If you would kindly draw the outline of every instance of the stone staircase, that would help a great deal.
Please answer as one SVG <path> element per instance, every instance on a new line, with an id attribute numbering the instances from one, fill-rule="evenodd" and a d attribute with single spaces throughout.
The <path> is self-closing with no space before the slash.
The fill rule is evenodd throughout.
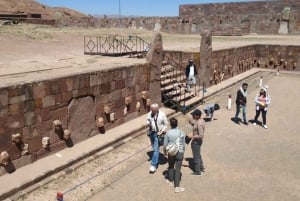
<path id="1" fill-rule="evenodd" d="M 202 87 L 199 86 L 199 81 L 197 80 L 196 86 L 192 87 L 190 92 L 186 90 L 186 83 L 185 68 L 179 64 L 173 61 L 169 60 L 164 62 L 161 71 L 161 85 L 162 101 L 164 105 L 168 107 L 184 113 L 189 110 L 195 105 L 200 103 L 202 98 Z"/>

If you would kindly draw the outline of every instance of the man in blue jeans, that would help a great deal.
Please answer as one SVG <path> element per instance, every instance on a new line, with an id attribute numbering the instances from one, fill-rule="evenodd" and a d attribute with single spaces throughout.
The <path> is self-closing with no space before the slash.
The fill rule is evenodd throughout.
<path id="1" fill-rule="evenodd" d="M 163 136 L 166 133 L 168 122 L 167 118 L 164 112 L 160 110 L 158 104 L 155 103 L 150 106 L 151 111 L 148 113 L 147 118 L 147 124 L 149 128 L 149 132 L 148 136 L 150 139 L 153 150 L 153 153 L 151 161 L 151 165 L 149 171 L 150 173 L 154 173 L 156 170 L 158 165 L 159 159 L 160 148 L 159 141 L 159 136 Z"/>
<path id="2" fill-rule="evenodd" d="M 248 83 L 243 83 L 241 88 L 237 91 L 236 100 L 236 112 L 234 120 L 237 123 L 239 123 L 239 118 L 238 118 L 240 110 L 241 112 L 242 110 L 243 118 L 243 122 L 245 125 L 249 125 L 248 124 L 246 116 L 246 111 L 247 97 L 247 93 Z"/>

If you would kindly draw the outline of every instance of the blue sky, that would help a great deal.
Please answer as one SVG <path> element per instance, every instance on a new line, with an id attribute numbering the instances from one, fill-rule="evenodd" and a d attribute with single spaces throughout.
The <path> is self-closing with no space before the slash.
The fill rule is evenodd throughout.
<path id="1" fill-rule="evenodd" d="M 214 3 L 219 2 L 235 2 L 248 1 L 246 0 L 36 0 L 39 2 L 46 5 L 53 7 L 57 6 L 62 7 L 66 7 L 71 8 L 86 14 L 97 14 L 118 15 L 119 11 L 119 3 L 120 1 L 121 13 L 122 15 L 151 16 L 179 16 L 179 5 L 184 4 Z"/>

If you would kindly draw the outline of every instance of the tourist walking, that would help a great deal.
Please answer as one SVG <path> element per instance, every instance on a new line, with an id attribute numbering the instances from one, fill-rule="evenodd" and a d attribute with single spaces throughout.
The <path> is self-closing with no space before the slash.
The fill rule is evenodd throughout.
<path id="1" fill-rule="evenodd" d="M 271 102 L 271 98 L 269 93 L 268 92 L 268 87 L 266 86 L 261 88 L 259 92 L 256 96 L 255 99 L 256 107 L 256 114 L 254 120 L 253 125 L 256 125 L 257 124 L 257 120 L 260 115 L 260 113 L 262 114 L 262 118 L 263 122 L 262 121 L 262 126 L 266 129 L 268 128 L 266 122 L 266 116 L 268 108 L 268 106 Z"/>
<path id="2" fill-rule="evenodd" d="M 190 58 L 189 63 L 186 67 L 186 72 L 185 70 L 186 78 L 187 91 L 190 92 L 191 90 L 192 85 L 195 85 L 196 84 L 196 80 L 195 75 L 196 77 L 197 73 L 196 65 L 195 65 L 193 60 L 191 59 Z"/>
<path id="3" fill-rule="evenodd" d="M 241 110 L 243 117 L 243 122 L 245 125 L 249 125 L 248 124 L 246 116 L 246 111 L 247 97 L 247 93 L 248 83 L 243 83 L 241 88 L 237 91 L 236 100 L 236 113 L 234 119 L 235 122 L 238 123 L 239 123 L 239 117 L 238 117 Z"/>
<path id="4" fill-rule="evenodd" d="M 149 171 L 150 173 L 154 173 L 158 166 L 160 149 L 159 151 L 160 146 L 159 143 L 159 138 L 163 136 L 165 133 L 167 129 L 168 121 L 166 116 L 164 112 L 160 110 L 159 109 L 159 105 L 155 103 L 150 106 L 150 111 L 147 116 L 147 125 L 149 129 L 148 136 L 150 139 L 153 150 L 153 153 L 151 161 L 151 165 Z"/>
<path id="5" fill-rule="evenodd" d="M 204 172 L 204 166 L 201 154 L 201 148 L 203 141 L 205 129 L 205 123 L 203 119 L 201 118 L 202 114 L 202 113 L 199 109 L 195 109 L 191 114 L 193 118 L 192 120 L 189 120 L 189 123 L 193 126 L 192 133 L 188 134 L 188 136 L 191 140 L 191 146 L 193 157 L 193 175 L 201 175 L 201 172 Z"/>
<path id="6" fill-rule="evenodd" d="M 164 139 L 164 154 L 168 159 L 168 176 L 167 183 L 172 186 L 175 186 L 175 191 L 176 193 L 184 191 L 184 187 L 180 187 L 181 175 L 181 170 L 182 162 L 184 157 L 185 145 L 185 135 L 178 127 L 178 121 L 176 118 L 172 118 L 171 117 L 170 122 L 171 129 L 167 131 L 167 132 Z M 177 154 L 173 156 L 168 154 L 166 149 L 168 145 L 175 143 L 178 139 L 178 150 Z"/>

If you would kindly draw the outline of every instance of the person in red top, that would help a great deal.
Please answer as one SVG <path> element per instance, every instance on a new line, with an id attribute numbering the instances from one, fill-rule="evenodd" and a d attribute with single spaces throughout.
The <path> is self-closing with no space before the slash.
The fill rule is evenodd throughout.
<path id="1" fill-rule="evenodd" d="M 257 124 L 257 120 L 261 112 L 262 114 L 263 123 L 262 126 L 266 129 L 268 128 L 266 124 L 266 116 L 268 108 L 269 103 L 270 105 L 271 99 L 267 89 L 269 88 L 266 86 L 261 88 L 259 93 L 257 94 L 255 98 L 256 108 L 256 116 L 255 114 L 253 125 L 255 125 Z"/>

